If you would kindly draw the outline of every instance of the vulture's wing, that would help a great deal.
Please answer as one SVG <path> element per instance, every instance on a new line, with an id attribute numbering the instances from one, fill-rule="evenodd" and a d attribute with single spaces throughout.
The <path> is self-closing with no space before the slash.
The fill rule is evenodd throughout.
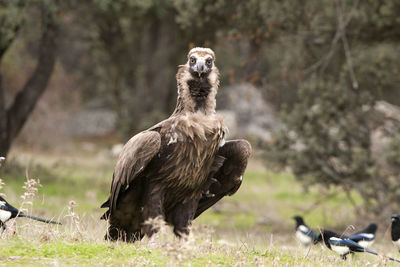
<path id="1" fill-rule="evenodd" d="M 114 170 L 109 201 L 105 202 L 101 207 L 110 207 L 110 211 L 115 210 L 119 194 L 128 188 L 129 184 L 143 171 L 155 155 L 159 152 L 161 144 L 161 137 L 159 133 L 155 131 L 144 131 L 131 138 L 125 145 L 119 157 L 118 161 Z"/>
<path id="2" fill-rule="evenodd" d="M 198 216 L 225 196 L 234 194 L 239 188 L 242 182 L 242 176 L 246 168 L 249 156 L 251 155 L 251 145 L 245 140 L 233 140 L 225 143 L 218 151 L 216 160 L 220 160 L 221 157 L 225 158 L 222 165 L 216 173 L 210 173 L 211 178 L 218 180 L 210 186 L 208 194 L 202 197 L 199 202 L 194 218 Z"/>

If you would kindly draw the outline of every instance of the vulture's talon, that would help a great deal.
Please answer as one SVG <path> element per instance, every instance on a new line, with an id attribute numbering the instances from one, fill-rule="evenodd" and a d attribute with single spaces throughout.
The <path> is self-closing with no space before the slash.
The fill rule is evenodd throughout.
<path id="1" fill-rule="evenodd" d="M 215 194 L 209 192 L 211 191 L 207 190 L 203 195 L 203 197 L 210 198 L 215 196 Z"/>

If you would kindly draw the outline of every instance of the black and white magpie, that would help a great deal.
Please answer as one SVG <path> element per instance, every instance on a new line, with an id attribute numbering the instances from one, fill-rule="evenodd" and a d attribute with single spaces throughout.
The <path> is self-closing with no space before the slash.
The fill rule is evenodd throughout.
<path id="1" fill-rule="evenodd" d="M 328 230 L 323 230 L 318 237 L 319 241 L 323 241 L 328 248 L 334 251 L 340 255 L 343 260 L 346 260 L 346 256 L 353 253 L 358 252 L 366 252 L 375 255 L 380 255 L 376 252 L 363 247 L 359 244 L 351 239 L 347 236 Z M 400 262 L 399 260 L 387 256 L 383 256 L 392 261 Z"/>
<path id="2" fill-rule="evenodd" d="M 351 235 L 348 238 L 353 241 L 356 242 L 363 247 L 366 248 L 370 247 L 373 243 L 375 239 L 375 234 L 377 230 L 378 226 L 374 223 L 370 223 L 366 228 Z"/>
<path id="3" fill-rule="evenodd" d="M 391 226 L 391 235 L 392 241 L 394 244 L 399 250 L 400 252 L 400 215 L 396 214 L 393 214 L 391 218 L 392 223 Z"/>
<path id="4" fill-rule="evenodd" d="M 307 246 L 313 243 L 315 244 L 318 239 L 318 235 L 309 228 L 305 223 L 302 217 L 300 216 L 294 216 L 293 218 L 296 222 L 296 228 L 295 226 L 296 233 L 296 237 L 303 245 Z"/>
<path id="5" fill-rule="evenodd" d="M 43 219 L 41 218 L 25 214 L 21 212 L 16 208 L 9 204 L 4 198 L 0 196 L 0 228 L 1 226 L 4 232 L 5 228 L 6 228 L 5 223 L 9 220 L 16 217 L 24 217 L 32 219 L 38 221 L 46 223 L 55 224 L 60 224 L 61 226 L 61 223 L 55 221 Z"/>

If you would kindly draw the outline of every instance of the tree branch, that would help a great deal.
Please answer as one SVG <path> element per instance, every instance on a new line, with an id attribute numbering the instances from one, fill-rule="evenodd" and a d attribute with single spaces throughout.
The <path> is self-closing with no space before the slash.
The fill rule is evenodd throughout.
<path id="1" fill-rule="evenodd" d="M 346 28 L 350 22 L 353 16 L 354 12 L 357 8 L 359 0 L 356 0 L 349 14 L 343 22 L 343 15 L 341 20 L 338 20 L 338 26 L 334 37 L 332 40 L 330 49 L 326 55 L 321 58 L 321 59 L 305 70 L 303 72 L 304 75 L 310 74 L 319 68 L 321 68 L 321 72 L 324 72 L 326 68 L 329 64 L 333 56 L 337 46 L 338 42 L 342 37 L 345 33 Z"/>
<path id="2" fill-rule="evenodd" d="M 350 48 L 347 40 L 346 33 L 346 28 L 343 24 L 343 16 L 341 4 L 340 2 L 338 5 L 337 3 L 337 12 L 338 18 L 339 28 L 342 28 L 341 41 L 342 39 L 346 59 L 349 70 L 349 74 L 352 81 L 352 85 L 353 89 L 358 89 L 358 82 L 355 76 L 353 65 L 351 57 Z M 355 4 L 359 4 L 357 0 Z M 353 8 L 351 12 L 350 15 L 353 11 Z"/>
<path id="3" fill-rule="evenodd" d="M 24 86 L 16 96 L 13 103 L 7 111 L 7 126 L 9 142 L 11 143 L 14 138 L 18 135 L 27 119 L 33 110 L 38 100 L 45 90 L 46 88 L 55 64 L 56 54 L 56 42 L 58 30 L 57 23 L 55 20 L 55 16 L 52 12 L 45 8 L 42 9 L 42 28 L 43 26 L 42 34 L 39 46 L 38 57 L 38 62 L 34 71 Z"/>

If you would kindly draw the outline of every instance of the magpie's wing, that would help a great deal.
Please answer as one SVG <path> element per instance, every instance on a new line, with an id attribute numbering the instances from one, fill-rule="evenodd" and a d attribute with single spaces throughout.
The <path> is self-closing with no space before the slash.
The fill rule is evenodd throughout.
<path id="1" fill-rule="evenodd" d="M 364 250 L 364 248 L 363 248 L 355 242 L 351 240 L 347 239 L 334 238 L 330 238 L 329 241 L 330 245 L 334 246 L 349 247 L 350 250 L 356 252 L 362 249 L 363 252 Z"/>
<path id="2" fill-rule="evenodd" d="M 366 228 L 359 231 L 355 233 L 354 234 L 354 235 L 361 234 L 375 234 L 377 229 L 377 224 L 374 223 L 370 223 Z"/>
<path id="3" fill-rule="evenodd" d="M 362 234 L 363 233 L 367 233 L 367 231 L 368 227 L 366 228 L 361 230 L 353 234 L 354 235 Z"/>
<path id="4" fill-rule="evenodd" d="M 314 240 L 318 240 L 319 236 L 316 233 L 306 226 L 302 227 L 299 227 L 299 230 L 304 234 L 310 237 Z"/>
<path id="5" fill-rule="evenodd" d="M 307 235 L 309 236 L 314 240 L 318 240 L 318 236 L 314 231 L 310 230 Z"/>
<path id="6" fill-rule="evenodd" d="M 350 251 L 355 252 L 367 252 L 375 255 L 379 255 L 375 252 L 364 248 L 363 247 L 354 241 L 349 239 L 344 239 L 336 238 L 334 239 L 333 238 L 329 239 L 329 241 L 330 244 L 336 246 L 343 246 L 349 247 Z"/>
<path id="7" fill-rule="evenodd" d="M 8 211 L 12 213 L 12 217 L 15 217 L 19 212 L 19 210 L 8 203 L 4 198 L 0 197 L 0 209 L 3 210 Z"/>
<path id="8" fill-rule="evenodd" d="M 375 255 L 379 255 L 377 252 L 367 249 L 364 248 L 357 243 L 349 239 L 344 239 L 332 240 L 330 239 L 331 244 L 339 245 L 344 246 L 348 246 L 352 252 L 366 252 Z M 399 262 L 400 262 L 400 261 L 391 257 L 385 256 L 383 254 L 383 256 L 392 261 Z"/>
<path id="9" fill-rule="evenodd" d="M 203 212 L 213 205 L 225 196 L 233 195 L 239 188 L 242 182 L 242 176 L 246 168 L 248 160 L 251 154 L 252 149 L 250 143 L 245 140 L 232 140 L 226 142 L 223 146 L 219 148 L 216 159 L 220 163 L 214 163 L 215 166 L 222 165 L 216 172 L 209 174 L 217 181 L 209 186 L 209 192 L 212 197 L 203 197 L 199 202 L 194 218 L 198 217 Z"/>
<path id="10" fill-rule="evenodd" d="M 362 233 L 358 234 L 354 234 L 349 236 L 348 238 L 353 241 L 357 242 L 362 241 L 373 241 L 374 239 L 374 235 L 372 234 L 365 233 Z"/>
<path id="11" fill-rule="evenodd" d="M 113 173 L 113 177 L 109 199 L 101 206 L 102 208 L 109 207 L 111 212 L 116 209 L 118 197 L 141 172 L 145 169 L 148 164 L 159 151 L 161 144 L 161 137 L 159 133 L 155 131 L 144 131 L 131 138 L 125 145 L 120 155 Z"/>

